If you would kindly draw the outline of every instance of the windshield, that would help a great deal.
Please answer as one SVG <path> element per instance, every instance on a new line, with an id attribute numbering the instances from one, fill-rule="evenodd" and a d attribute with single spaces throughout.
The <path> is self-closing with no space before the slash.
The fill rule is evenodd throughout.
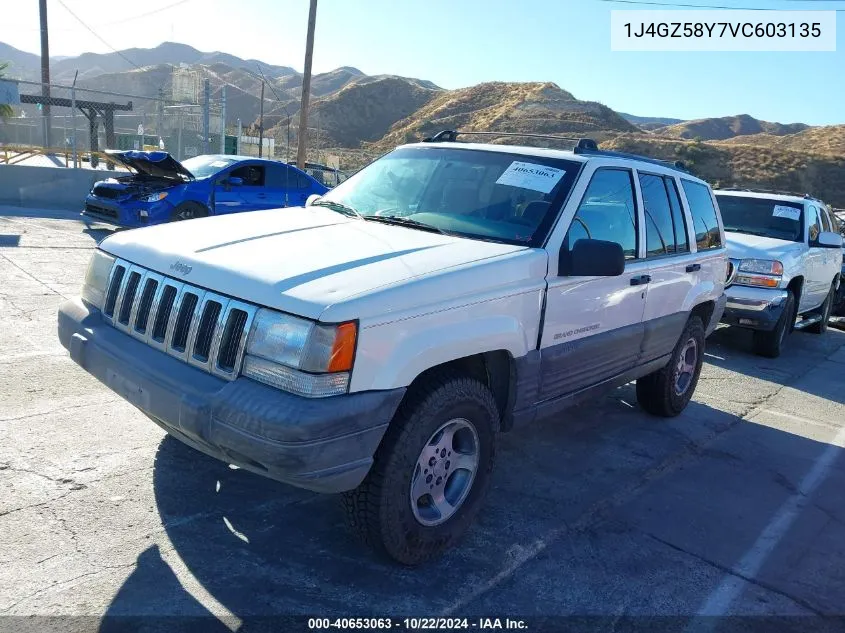
<path id="1" fill-rule="evenodd" d="M 192 174 L 198 179 L 207 178 L 215 174 L 236 162 L 236 159 L 217 156 L 198 156 L 182 161 L 182 165 Z"/>
<path id="2" fill-rule="evenodd" d="M 759 235 L 789 241 L 802 241 L 803 235 L 802 226 L 803 204 L 778 200 L 716 194 L 724 225 L 726 231 Z"/>
<path id="3" fill-rule="evenodd" d="M 442 232 L 471 238 L 534 246 L 541 245 L 553 222 L 581 167 L 581 162 L 507 153 L 431 146 L 400 148 L 375 161 L 324 195 L 320 201 L 339 203 L 360 213 L 365 219 L 402 222 L 405 226 L 421 228 L 432 227 Z"/>

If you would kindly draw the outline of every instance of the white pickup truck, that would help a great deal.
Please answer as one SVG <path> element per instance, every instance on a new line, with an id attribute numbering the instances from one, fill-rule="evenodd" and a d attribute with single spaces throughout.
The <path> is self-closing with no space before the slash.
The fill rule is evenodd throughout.
<path id="1" fill-rule="evenodd" d="M 400 146 L 304 207 L 198 219 L 116 233 L 102 241 L 92 257 L 81 295 L 60 307 L 57 334 L 75 362 L 141 410 L 174 437 L 214 457 L 277 480 L 317 492 L 342 493 L 349 522 L 364 540 L 403 564 L 416 565 L 441 553 L 459 538 L 480 509 L 489 485 L 498 434 L 634 380 L 641 407 L 659 416 L 678 416 L 691 398 L 700 373 L 706 336 L 717 326 L 724 308 L 727 254 L 718 208 L 709 185 L 668 163 L 599 150 L 594 141 L 582 138 L 571 151 L 457 142 L 457 132 L 446 132 L 420 143 Z"/>
<path id="2" fill-rule="evenodd" d="M 790 333 L 797 328 L 816 333 L 824 333 L 837 299 L 843 261 L 842 241 L 837 218 L 823 202 L 810 196 L 747 190 L 716 190 L 716 195 L 724 221 L 731 264 L 727 305 L 723 317 L 725 323 L 754 330 L 754 348 L 758 354 L 769 357 L 779 356 Z"/>

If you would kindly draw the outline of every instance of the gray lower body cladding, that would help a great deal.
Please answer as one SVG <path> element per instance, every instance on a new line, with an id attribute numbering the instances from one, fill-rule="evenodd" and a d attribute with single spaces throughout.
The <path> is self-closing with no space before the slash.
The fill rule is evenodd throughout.
<path id="1" fill-rule="evenodd" d="M 207 454 L 245 469 L 294 486 L 320 492 L 339 492 L 356 488 L 369 471 L 374 453 L 404 394 L 406 389 L 367 392 L 316 399 L 299 397 L 245 378 L 227 381 L 186 364 L 137 340 L 106 323 L 98 312 L 77 299 L 62 304 L 58 317 L 59 339 L 74 361 L 112 390 L 138 408 L 174 437 Z"/>

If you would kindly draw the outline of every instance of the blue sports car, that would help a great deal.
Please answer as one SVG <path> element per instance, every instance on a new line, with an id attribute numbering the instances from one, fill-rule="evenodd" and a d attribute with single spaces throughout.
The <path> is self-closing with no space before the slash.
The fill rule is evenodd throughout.
<path id="1" fill-rule="evenodd" d="M 134 173 L 96 182 L 86 198 L 83 216 L 113 225 L 132 228 L 206 216 L 289 206 L 303 206 L 309 195 L 326 193 L 328 188 L 293 165 L 271 160 L 229 155 L 202 155 L 180 162 L 164 151 L 145 152 L 108 150 L 110 157 Z"/>

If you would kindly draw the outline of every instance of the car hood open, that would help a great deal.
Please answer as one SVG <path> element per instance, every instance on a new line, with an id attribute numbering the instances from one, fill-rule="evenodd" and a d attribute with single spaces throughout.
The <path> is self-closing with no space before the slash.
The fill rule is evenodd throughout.
<path id="1" fill-rule="evenodd" d="M 325 208 L 313 206 L 268 210 L 203 218 L 115 233 L 101 242 L 100 247 L 107 252 L 170 277 L 254 303 L 310 318 L 318 318 L 328 307 L 377 290 L 481 260 L 488 260 L 527 250 L 526 247 L 475 240 L 349 218 Z M 483 283 L 494 284 L 498 279 L 486 279 Z M 383 306 L 385 312 L 398 306 Z"/>
<path id="2" fill-rule="evenodd" d="M 183 182 L 187 179 L 194 181 L 195 177 L 184 166 L 167 152 L 162 151 L 112 150 L 105 150 L 107 154 L 116 161 L 137 172 L 149 176 Z"/>

